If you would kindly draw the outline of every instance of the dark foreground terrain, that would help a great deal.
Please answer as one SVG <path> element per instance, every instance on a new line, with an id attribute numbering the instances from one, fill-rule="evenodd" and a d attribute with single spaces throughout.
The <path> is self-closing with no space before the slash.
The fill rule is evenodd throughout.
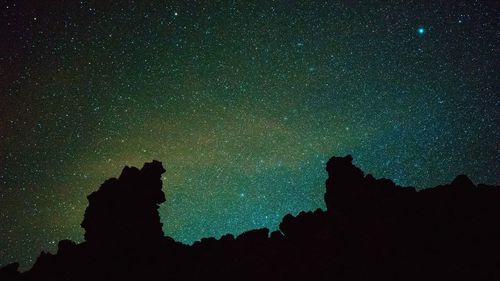
<path id="1" fill-rule="evenodd" d="M 287 215 L 283 218 L 279 231 L 269 233 L 268 229 L 251 230 L 236 237 L 229 234 L 219 239 L 205 238 L 191 246 L 184 245 L 164 236 L 157 209 L 165 199 L 162 190 L 161 174 L 165 171 L 160 162 L 146 163 L 142 169 L 126 167 L 118 179 L 107 180 L 97 191 L 88 196 L 89 203 L 82 224 L 85 231 L 85 242 L 78 244 L 68 240 L 60 241 L 57 254 L 42 253 L 31 270 L 19 274 L 17 262 L 0 269 L 0 281 L 19 280 L 234 280 L 500 280 L 500 187 L 475 185 L 465 176 L 458 176 L 452 183 L 416 192 L 413 188 L 403 188 L 386 179 L 376 179 L 353 165 L 351 156 L 331 158 L 328 163 L 325 199 L 327 211 L 301 212 L 298 216 Z"/>

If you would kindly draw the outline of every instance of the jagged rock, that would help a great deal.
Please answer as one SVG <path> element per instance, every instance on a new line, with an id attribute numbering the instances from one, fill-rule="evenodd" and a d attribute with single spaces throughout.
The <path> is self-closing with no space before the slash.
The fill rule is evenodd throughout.
<path id="1" fill-rule="evenodd" d="M 370 209 L 371 214 L 387 210 L 386 206 L 391 206 L 396 200 L 405 200 L 412 193 L 416 192 L 414 188 L 410 187 L 404 188 L 395 184 L 393 181 L 384 178 L 380 179 L 376 179 L 370 174 L 365 176 L 363 171 L 351 163 L 353 159 L 351 155 L 343 157 L 332 157 L 327 163 L 327 171 L 329 176 L 326 182 L 326 192 L 324 197 L 328 212 L 331 214 L 336 212 L 348 212 L 352 214 L 356 213 L 364 209 Z"/>
<path id="2" fill-rule="evenodd" d="M 260 228 L 262 229 L 258 229 L 247 231 L 237 236 L 236 240 L 240 242 L 251 243 L 258 243 L 262 241 L 265 241 L 269 236 L 269 229 L 267 228 Z"/>
<path id="3" fill-rule="evenodd" d="M 164 235 L 158 212 L 159 205 L 165 201 L 165 197 L 162 188 L 161 174 L 165 172 L 161 162 L 155 161 L 145 164 L 141 170 L 134 167 L 125 167 L 118 179 L 114 178 L 106 181 L 99 189 L 88 196 L 89 205 L 86 209 L 84 219 L 81 225 L 85 230 L 85 239 L 91 244 L 108 245 L 125 243 L 139 245 L 149 244 L 162 239 Z"/>
<path id="4" fill-rule="evenodd" d="M 326 192 L 324 197 L 328 212 L 332 210 L 339 204 L 342 204 L 342 199 L 351 196 L 364 187 L 364 173 L 357 167 L 352 164 L 353 157 L 350 155 L 343 157 L 332 157 L 327 163 L 326 170 L 329 176 L 326 182 Z"/>
<path id="5" fill-rule="evenodd" d="M 235 239 L 234 235 L 232 234 L 227 234 L 223 235 L 220 239 L 220 241 L 225 242 L 234 241 Z"/>
<path id="6" fill-rule="evenodd" d="M 0 280 L 70 280 L 74 281 L 95 280 L 248 280 L 488 280 L 500 280 L 498 265 L 500 249 L 500 227 L 497 222 L 500 217 L 500 187 L 480 185 L 476 187 L 466 176 L 458 176 L 452 183 L 417 192 L 412 188 L 403 188 L 388 179 L 377 179 L 353 165 L 351 156 L 331 158 L 328 162 L 325 200 L 328 211 L 301 212 L 296 216 L 286 215 L 280 224 L 280 231 L 269 232 L 267 228 L 247 231 L 235 238 L 230 233 L 218 239 L 204 238 L 190 246 L 183 245 L 163 235 L 157 208 L 165 199 L 162 191 L 161 174 L 165 171 L 159 162 L 146 163 L 142 169 L 125 167 L 119 178 L 106 181 L 99 190 L 91 194 L 83 223 L 86 241 L 78 244 L 65 240 L 60 242 L 57 255 L 42 253 L 31 270 L 22 274 L 18 273 L 16 263 L 0 270 Z"/>
<path id="7" fill-rule="evenodd" d="M 318 233 L 323 233 L 327 230 L 328 224 L 326 214 L 320 209 L 315 210 L 317 211 L 311 212 L 306 212 L 302 211 L 295 217 L 289 214 L 285 216 L 279 226 L 280 229 L 284 236 L 291 239 L 301 239 L 310 238 Z"/>

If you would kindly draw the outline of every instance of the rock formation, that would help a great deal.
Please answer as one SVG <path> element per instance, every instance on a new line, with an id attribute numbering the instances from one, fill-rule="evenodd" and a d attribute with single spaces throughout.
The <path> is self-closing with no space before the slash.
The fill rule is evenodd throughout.
<path id="1" fill-rule="evenodd" d="M 326 211 L 302 212 L 296 216 L 286 215 L 279 226 L 280 230 L 269 233 L 268 229 L 251 230 L 236 237 L 230 234 L 219 239 L 205 238 L 191 246 L 181 244 L 168 237 L 164 237 L 157 208 L 165 199 L 162 191 L 161 174 L 165 171 L 159 162 L 146 163 L 142 169 L 126 167 L 118 179 L 110 179 L 88 197 L 89 203 L 82 225 L 85 230 L 85 242 L 78 244 L 66 240 L 60 242 L 57 254 L 42 253 L 31 270 L 24 273 L 17 272 L 18 264 L 12 264 L 0 269 L 0 280 L 73 280 L 294 280 L 500 280 L 498 264 L 500 260 L 500 187 L 477 185 L 461 174 L 450 184 L 418 191 L 412 188 L 403 188 L 386 179 L 376 179 L 353 165 L 351 156 L 331 158 L 327 164 L 328 178 L 326 182 Z"/>
<path id="2" fill-rule="evenodd" d="M 164 235 L 158 211 L 159 205 L 165 201 L 165 197 L 162 188 L 161 176 L 165 171 L 160 161 L 154 161 L 146 164 L 141 169 L 125 167 L 118 179 L 114 178 L 107 180 L 99 189 L 88 196 L 89 204 L 85 212 L 84 219 L 81 225 L 85 230 L 85 240 L 90 244 L 98 244 L 99 246 L 120 245 L 126 244 L 143 246 L 149 243 L 157 243 Z"/>

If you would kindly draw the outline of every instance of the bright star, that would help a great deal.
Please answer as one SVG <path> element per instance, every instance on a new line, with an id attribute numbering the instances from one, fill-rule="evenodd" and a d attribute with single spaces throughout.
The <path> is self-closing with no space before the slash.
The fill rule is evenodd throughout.
<path id="1" fill-rule="evenodd" d="M 419 27 L 417 31 L 419 33 L 417 34 L 423 35 L 425 32 L 425 28 L 423 27 Z"/>

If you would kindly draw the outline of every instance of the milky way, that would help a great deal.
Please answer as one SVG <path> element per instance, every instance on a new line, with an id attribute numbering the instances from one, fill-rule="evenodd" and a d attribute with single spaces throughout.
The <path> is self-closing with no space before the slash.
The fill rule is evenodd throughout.
<path id="1" fill-rule="evenodd" d="M 0 80 L 0 265 L 19 260 L 24 267 L 30 266 L 42 250 L 54 251 L 60 239 L 82 240 L 81 219 L 87 203 L 86 197 L 107 178 L 118 176 L 124 165 L 140 166 L 153 158 L 162 161 L 165 167 L 164 188 L 167 198 L 160 210 L 166 234 L 187 244 L 203 237 L 234 233 L 260 227 L 275 229 L 285 214 L 324 207 L 324 165 L 330 156 L 352 154 L 357 165 L 376 176 L 394 179 L 399 184 L 423 188 L 451 181 L 457 174 L 467 174 L 476 182 L 498 184 L 500 166 L 499 139 L 499 5 L 478 1 L 434 1 L 428 5 L 410 1 L 284 1 L 277 1 L 145 1 L 18 1 L 6 1 L 1 5 Z"/>

